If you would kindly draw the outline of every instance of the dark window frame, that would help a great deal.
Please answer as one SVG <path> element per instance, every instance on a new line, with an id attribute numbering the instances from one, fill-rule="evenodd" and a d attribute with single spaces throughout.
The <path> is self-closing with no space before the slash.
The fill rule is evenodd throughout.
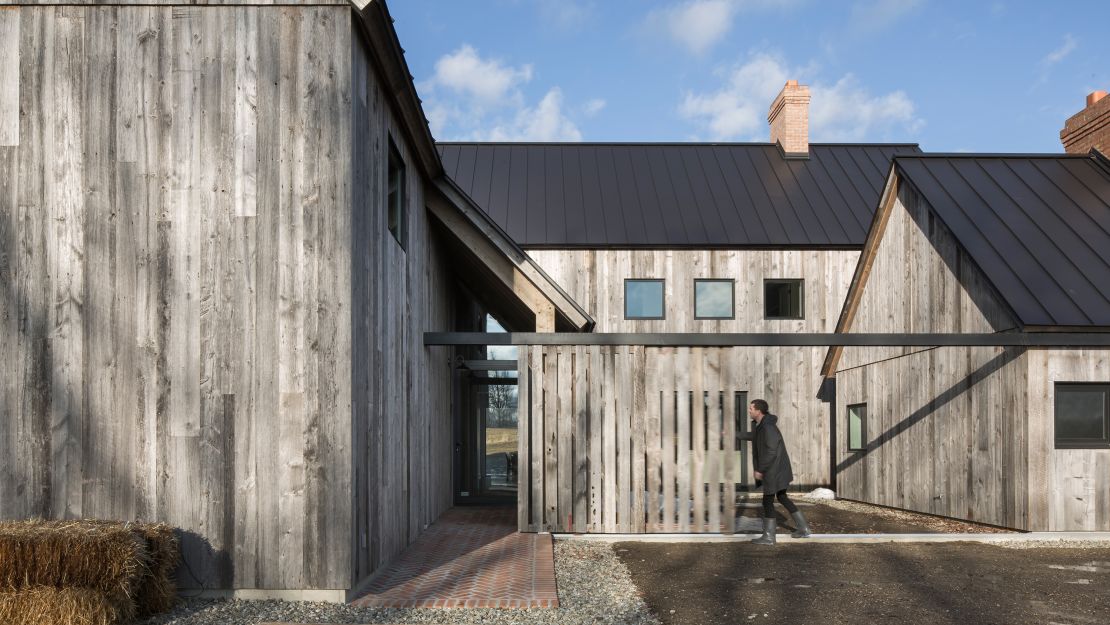
<path id="1" fill-rule="evenodd" d="M 1110 382 L 1080 382 L 1058 381 L 1054 383 L 1053 406 L 1054 442 L 1054 449 L 1110 449 Z M 1069 387 L 1073 389 L 1100 390 L 1104 395 L 1103 436 L 1102 440 L 1090 439 L 1061 439 L 1056 433 L 1058 429 L 1056 425 L 1058 415 L 1061 390 L 1069 390 Z"/>
<path id="2" fill-rule="evenodd" d="M 735 279 L 727 278 L 700 278 L 694 280 L 694 295 L 693 299 L 694 315 L 694 320 L 734 320 L 736 317 L 736 302 Z M 700 316 L 696 313 L 698 308 L 697 301 L 697 285 L 702 282 L 709 283 L 728 283 L 730 287 L 730 304 L 731 314 L 728 316 Z"/>
<path id="3" fill-rule="evenodd" d="M 623 312 L 625 320 L 666 320 L 666 300 L 665 279 L 653 278 L 626 278 L 624 281 L 622 297 L 623 297 Z M 661 316 L 654 316 L 650 317 L 646 316 L 629 316 L 627 289 L 630 282 L 657 282 L 662 285 L 661 294 Z"/>
<path id="4" fill-rule="evenodd" d="M 764 319 L 769 320 L 805 320 L 805 279 L 801 278 L 783 279 L 777 278 L 775 279 L 764 279 L 763 299 Z M 799 316 L 772 316 L 768 315 L 768 287 L 772 285 L 783 284 L 798 284 L 798 304 Z"/>
<path id="5" fill-rule="evenodd" d="M 847 418 L 847 445 L 848 451 L 867 451 L 867 425 L 868 411 L 866 401 L 860 403 L 850 404 L 846 406 L 845 414 Z M 862 408 L 862 412 L 860 420 L 860 447 L 852 447 L 852 410 Z"/>
<path id="6" fill-rule="evenodd" d="M 405 162 L 391 136 L 388 142 L 387 172 L 385 189 L 386 193 L 386 225 L 390 233 L 403 251 L 407 251 L 407 217 L 406 168 Z M 396 197 L 391 190 L 393 186 L 395 174 L 398 175 Z M 395 225 L 389 224 L 395 221 Z"/>

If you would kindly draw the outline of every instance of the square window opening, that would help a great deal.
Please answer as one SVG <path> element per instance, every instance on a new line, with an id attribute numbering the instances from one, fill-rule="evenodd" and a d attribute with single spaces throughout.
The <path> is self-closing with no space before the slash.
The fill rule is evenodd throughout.
<path id="1" fill-rule="evenodd" d="M 665 302 L 664 287 L 664 279 L 625 279 L 625 319 L 652 320 L 664 319 Z"/>
<path id="2" fill-rule="evenodd" d="M 765 280 L 765 319 L 804 319 L 804 281 L 800 279 L 791 279 L 789 280 Z"/>
<path id="3" fill-rule="evenodd" d="M 734 290 L 734 280 L 728 279 L 695 279 L 695 299 L 694 304 L 695 319 L 705 320 L 724 319 L 735 319 L 734 303 L 735 299 Z"/>
<path id="4" fill-rule="evenodd" d="M 1054 414 L 1055 448 L 1060 449 L 1110 449 L 1110 383 L 1056 383 Z"/>

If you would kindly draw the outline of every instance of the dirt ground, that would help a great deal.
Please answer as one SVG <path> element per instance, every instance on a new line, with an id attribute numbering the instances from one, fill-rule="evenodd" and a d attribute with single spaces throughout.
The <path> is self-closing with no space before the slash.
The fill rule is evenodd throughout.
<path id="1" fill-rule="evenodd" d="M 665 625 L 720 625 L 741 623 L 813 625 L 851 623 L 1051 624 L 1104 625 L 1110 622 L 1110 548 L 1059 548 L 1009 549 L 992 545 L 961 543 L 814 544 L 794 543 L 768 547 L 739 543 L 617 543 L 613 548 L 626 565 L 649 606 Z"/>
<path id="2" fill-rule="evenodd" d="M 967 522 L 899 510 L 894 510 L 862 503 L 839 500 L 833 501 L 809 501 L 795 496 L 794 500 L 805 516 L 813 533 L 828 534 L 893 533 L 984 533 L 1007 532 L 1008 530 Z M 761 498 L 750 496 L 737 505 L 737 516 L 746 520 L 742 528 L 752 531 L 759 527 L 759 519 L 762 515 Z M 794 529 L 793 523 L 783 507 L 776 503 L 775 509 L 780 533 L 788 533 Z"/>

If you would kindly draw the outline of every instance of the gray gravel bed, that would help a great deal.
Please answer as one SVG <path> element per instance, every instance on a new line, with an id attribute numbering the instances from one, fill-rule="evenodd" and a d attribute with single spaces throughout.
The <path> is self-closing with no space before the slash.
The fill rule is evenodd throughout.
<path id="1" fill-rule="evenodd" d="M 1110 540 L 1074 540 L 1063 539 L 1059 540 L 1023 540 L 992 542 L 988 544 L 1011 549 L 1029 549 L 1052 548 L 1075 549 L 1101 549 L 1110 548 Z"/>
<path id="2" fill-rule="evenodd" d="M 216 600 L 187 599 L 171 612 L 145 621 L 141 625 L 253 625 L 264 622 L 325 623 L 409 623 L 413 624 L 568 625 L 656 625 L 660 622 L 651 614 L 632 581 L 628 570 L 608 544 L 569 540 L 555 541 L 555 563 L 560 609 L 405 609 L 361 608 L 336 604 L 307 602 Z"/>

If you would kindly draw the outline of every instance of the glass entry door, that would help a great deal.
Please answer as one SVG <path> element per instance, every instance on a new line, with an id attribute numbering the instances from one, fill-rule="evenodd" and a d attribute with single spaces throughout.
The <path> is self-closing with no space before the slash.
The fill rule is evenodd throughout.
<path id="1" fill-rule="evenodd" d="M 469 361 L 457 371 L 456 386 L 458 393 L 456 425 L 456 504 L 474 503 L 515 502 L 517 494 L 518 446 L 518 393 L 515 361 Z"/>

